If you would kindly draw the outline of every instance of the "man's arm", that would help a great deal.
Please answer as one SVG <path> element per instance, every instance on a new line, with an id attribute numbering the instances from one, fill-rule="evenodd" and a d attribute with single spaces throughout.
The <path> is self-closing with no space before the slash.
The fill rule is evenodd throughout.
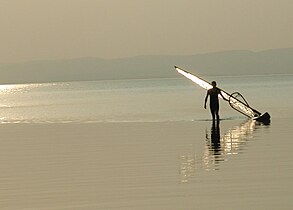
<path id="1" fill-rule="evenodd" d="M 205 98 L 204 107 L 206 110 L 206 105 L 209 94 L 209 92 L 208 90 Z"/>
<path id="2" fill-rule="evenodd" d="M 225 98 L 222 94 L 221 90 L 219 89 L 218 88 L 219 92 L 219 93 L 223 99 L 223 100 L 228 101 L 229 101 L 229 100 Z"/>

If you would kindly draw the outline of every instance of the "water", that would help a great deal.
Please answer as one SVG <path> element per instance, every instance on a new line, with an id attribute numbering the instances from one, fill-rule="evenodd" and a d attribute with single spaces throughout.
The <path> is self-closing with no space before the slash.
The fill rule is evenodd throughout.
<path id="1" fill-rule="evenodd" d="M 175 104 L 171 105 L 177 100 L 172 92 L 172 90 L 186 88 L 181 80 L 153 80 L 137 80 L 132 81 L 112 81 L 90 82 L 81 82 L 61 83 L 47 84 L 25 85 L 5 86 L 2 91 L 3 97 L 1 114 L 3 122 L 109 122 L 142 121 L 161 121 L 170 120 L 164 114 L 171 111 Z M 171 107 L 167 104 L 169 100 Z M 9 111 L 13 108 L 13 112 Z M 161 101 L 165 99 L 168 101 Z"/>
<path id="2" fill-rule="evenodd" d="M 2 99 L 0 106 L 1 123 L 25 122 L 29 123 L 34 122 L 127 122 L 150 122 L 203 120 L 210 118 L 209 113 L 202 109 L 205 95 L 205 91 L 185 79 L 159 79 L 155 80 L 137 80 L 86 82 L 56 83 L 43 84 L 11 85 L 1 86 L 0 93 Z M 252 107 L 262 112 L 268 111 L 275 117 L 292 117 L 291 107 L 292 103 L 291 99 L 286 96 L 292 89 L 292 75 L 279 75 L 277 76 L 223 77 L 217 78 L 219 86 L 231 93 L 237 91 L 241 92 L 246 98 Z M 242 116 L 232 110 L 226 102 L 222 102 L 221 114 L 223 118 L 237 118 Z M 283 102 L 286 97 L 286 103 Z"/>
<path id="3" fill-rule="evenodd" d="M 216 80 L 219 86 L 230 93 L 237 91 L 243 94 L 252 107 L 261 112 L 269 112 L 272 117 L 271 125 L 264 125 L 250 120 L 231 109 L 227 103 L 221 100 L 220 111 L 222 120 L 219 125 L 211 123 L 209 111 L 203 109 L 205 91 L 183 78 L 173 79 L 106 81 L 16 85 L 1 86 L 0 125 L 1 140 L 0 155 L 0 209 L 38 209 L 42 210 L 63 209 L 192 209 L 292 209 L 292 180 L 293 176 L 291 131 L 293 115 L 293 100 L 290 94 L 293 90 L 293 75 L 269 75 L 267 76 L 251 76 L 206 78 L 210 80 Z"/>

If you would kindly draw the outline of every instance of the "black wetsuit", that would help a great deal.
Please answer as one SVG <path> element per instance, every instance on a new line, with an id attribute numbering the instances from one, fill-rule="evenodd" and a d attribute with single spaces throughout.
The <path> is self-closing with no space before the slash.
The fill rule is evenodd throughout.
<path id="1" fill-rule="evenodd" d="M 208 94 L 210 97 L 210 110 L 213 118 L 214 120 L 216 115 L 217 119 L 219 119 L 219 113 L 218 115 L 219 109 L 219 103 L 218 94 L 220 94 L 220 89 L 219 89 L 216 87 L 213 88 L 209 90 L 208 89 Z"/>

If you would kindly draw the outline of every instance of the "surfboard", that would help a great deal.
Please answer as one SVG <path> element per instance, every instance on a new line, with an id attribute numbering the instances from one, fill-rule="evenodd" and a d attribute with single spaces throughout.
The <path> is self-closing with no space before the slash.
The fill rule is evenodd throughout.
<path id="1" fill-rule="evenodd" d="M 261 122 L 268 123 L 270 122 L 270 116 L 266 111 L 263 115 L 262 113 L 251 107 L 241 94 L 239 92 L 235 92 L 231 94 L 219 88 L 221 92 L 221 94 L 224 98 L 223 99 L 228 102 L 233 109 L 250 118 Z M 175 70 L 182 75 L 197 84 L 201 87 L 207 90 L 211 89 L 212 85 L 204 79 L 194 75 L 191 73 L 183 69 L 176 66 L 175 65 Z"/>

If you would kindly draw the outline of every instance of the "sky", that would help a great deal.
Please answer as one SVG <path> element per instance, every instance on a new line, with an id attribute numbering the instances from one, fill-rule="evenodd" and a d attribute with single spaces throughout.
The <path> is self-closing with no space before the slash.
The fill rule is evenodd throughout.
<path id="1" fill-rule="evenodd" d="M 96 57 L 108 59 L 130 57 L 144 55 L 191 55 L 211 52 L 235 50 L 245 50 L 260 51 L 268 49 L 293 47 L 293 0 L 287 0 L 0 0 L 0 63 L 38 60 L 67 59 L 83 57 Z"/>

